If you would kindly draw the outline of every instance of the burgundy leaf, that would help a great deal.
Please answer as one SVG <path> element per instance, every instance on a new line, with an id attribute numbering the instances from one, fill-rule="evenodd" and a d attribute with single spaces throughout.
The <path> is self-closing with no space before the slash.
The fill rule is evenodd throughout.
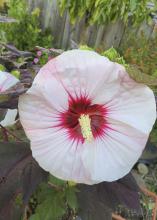
<path id="1" fill-rule="evenodd" d="M 9 98 L 8 96 L 8 100 L 4 101 L 0 101 L 0 108 L 5 109 L 16 109 L 18 106 L 18 97 L 11 97 Z"/>
<path id="2" fill-rule="evenodd" d="M 14 62 L 7 58 L 3 56 L 0 56 L 0 64 L 1 64 L 6 67 L 8 71 L 13 71 L 11 70 L 16 69 L 16 67 L 14 63 Z"/>
<path id="3" fill-rule="evenodd" d="M 7 44 L 1 43 L 1 45 L 3 45 L 6 49 L 10 51 L 14 54 L 19 57 L 29 57 L 33 55 L 31 52 L 26 51 L 22 51 L 18 50 L 15 46 L 11 44 Z"/>
<path id="4" fill-rule="evenodd" d="M 78 212 L 79 217 L 80 215 L 80 220 L 111 220 L 112 218 L 112 212 L 104 203 L 99 200 L 97 191 L 96 186 L 96 185 L 91 186 L 85 185 L 81 184 L 83 185 L 79 185 L 79 192 L 77 193 L 79 209 Z"/>
<path id="5" fill-rule="evenodd" d="M 80 192 L 77 194 L 79 203 L 80 211 L 79 213 L 83 220 L 96 220 L 100 219 L 103 220 L 110 219 L 109 212 L 111 215 L 111 213 L 119 210 L 119 207 L 122 207 L 129 212 L 132 211 L 132 213 L 136 213 L 136 217 L 141 215 L 141 211 L 139 195 L 139 188 L 131 174 L 127 175 L 121 179 L 113 182 L 102 182 L 102 183 L 90 186 L 86 185 L 80 184 L 78 188 L 79 188 Z M 103 214 L 107 215 L 108 212 L 108 218 L 106 218 Z"/>
<path id="6" fill-rule="evenodd" d="M 146 164 L 150 164 L 155 163 L 157 162 L 157 146 L 149 140 L 147 143 L 147 144 L 138 162 Z"/>
<path id="7" fill-rule="evenodd" d="M 22 85 L 25 85 L 25 88 L 29 88 L 32 84 L 33 79 L 32 75 L 29 70 L 25 69 L 21 69 L 20 72 L 21 76 L 20 74 L 20 82 L 24 84 Z"/>
<path id="8" fill-rule="evenodd" d="M 6 112 L 8 110 L 4 109 L 1 109 L 0 107 L 0 122 L 5 118 Z"/>
<path id="9" fill-rule="evenodd" d="M 0 220 L 12 220 L 17 219 L 15 220 L 21 219 L 13 216 L 17 216 L 21 215 L 24 206 L 28 201 L 30 197 L 36 188 L 41 182 L 46 180 L 47 176 L 47 172 L 41 169 L 37 163 L 32 157 L 30 148 L 28 143 L 19 142 L 17 143 L 10 143 L 0 142 Z"/>
<path id="10" fill-rule="evenodd" d="M 11 95 L 15 97 L 16 96 L 18 96 L 26 92 L 27 90 L 22 83 L 18 82 L 17 84 L 13 86 L 9 89 L 5 91 L 0 93 L 0 95 L 1 97 L 5 95 L 5 96 L 7 95 L 10 96 L 8 95 L 12 96 Z"/>
<path id="11" fill-rule="evenodd" d="M 116 206 L 120 205 L 125 206 L 129 209 L 134 210 L 138 213 L 140 213 L 141 209 L 140 204 L 139 194 L 140 190 L 136 182 L 131 173 L 116 181 L 110 183 L 108 182 L 104 182 L 98 185 L 97 190 L 99 197 L 99 198 L 103 203 L 105 200 L 106 206 L 107 206 L 113 209 L 117 207 Z"/>

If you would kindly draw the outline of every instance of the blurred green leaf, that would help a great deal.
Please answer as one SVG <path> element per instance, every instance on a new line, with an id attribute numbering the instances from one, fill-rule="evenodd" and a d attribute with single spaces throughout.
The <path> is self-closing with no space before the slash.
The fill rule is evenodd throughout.
<path id="1" fill-rule="evenodd" d="M 30 13 L 27 1 L 23 0 L 9 0 L 8 3 L 8 16 L 15 18 L 18 22 L 13 23 L 9 24 L 10 23 L 4 23 L 0 24 L 0 34 L 3 31 L 7 42 L 12 42 L 18 49 L 23 50 L 33 50 L 36 45 L 38 45 L 46 47 L 52 47 L 52 40 L 53 38 L 51 33 L 50 30 L 41 31 L 39 16 L 40 16 L 40 12 L 39 8 L 36 8 Z"/>
<path id="2" fill-rule="evenodd" d="M 49 175 L 49 182 L 58 186 L 65 186 L 66 185 L 66 181 L 59 179 L 51 175 Z"/>
<path id="3" fill-rule="evenodd" d="M 79 208 L 78 207 L 77 201 L 76 192 L 78 192 L 75 187 L 67 187 L 65 191 L 66 200 L 70 208 L 75 210 L 75 209 Z"/>
<path id="4" fill-rule="evenodd" d="M 47 186 L 46 186 L 42 188 L 42 192 L 39 193 L 42 193 L 42 197 L 40 197 L 39 204 L 37 207 L 35 214 L 30 217 L 30 220 L 57 220 L 61 218 L 66 212 L 66 206 L 64 197 L 64 193 L 61 191 L 56 191 L 51 188 Z"/>
<path id="5" fill-rule="evenodd" d="M 83 0 L 82 1 L 72 0 L 67 1 L 63 0 L 58 0 L 60 8 L 61 15 L 63 15 L 63 12 L 67 10 L 69 11 L 70 17 L 71 22 L 74 23 L 79 19 L 80 21 L 84 15 L 87 25 L 92 24 L 102 24 L 111 22 L 115 22 L 120 18 L 125 23 L 127 23 L 130 18 L 131 18 L 132 23 L 137 25 L 143 22 L 144 20 L 149 18 L 151 12 L 155 12 L 156 8 L 156 5 L 152 8 L 147 7 L 148 0 L 144 0 L 140 2 L 136 0 L 129 0 L 131 1 L 125 0 L 121 1 L 111 0 L 99 0 L 95 1 Z M 154 2 L 155 4 L 155 0 L 151 0 Z"/>
<path id="6" fill-rule="evenodd" d="M 137 5 L 137 0 L 130 0 L 130 10 L 133 11 L 136 9 Z"/>
<path id="7" fill-rule="evenodd" d="M 5 71 L 6 69 L 1 63 L 0 66 L 0 71 Z"/>

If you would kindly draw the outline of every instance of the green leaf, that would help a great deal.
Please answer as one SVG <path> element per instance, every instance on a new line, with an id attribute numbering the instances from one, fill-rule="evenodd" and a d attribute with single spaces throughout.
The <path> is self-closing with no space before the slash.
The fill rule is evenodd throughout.
<path id="1" fill-rule="evenodd" d="M 77 0 L 71 0 L 67 1 L 63 0 L 59 0 L 62 15 L 64 11 L 68 11 L 70 16 L 70 19 L 72 23 L 78 21 L 78 17 L 80 20 L 83 16 L 88 17 L 88 24 L 102 24 L 109 22 L 116 22 L 119 17 L 123 22 L 127 22 L 130 15 L 130 12 L 132 12 L 132 20 L 135 24 L 139 24 L 143 21 L 148 19 L 150 13 L 150 9 L 146 6 L 147 1 L 146 0 L 141 3 L 140 3 L 136 0 L 125 1 L 109 0 L 83 0 L 85 1 Z"/>
<path id="2" fill-rule="evenodd" d="M 38 213 L 33 215 L 28 219 L 31 220 L 40 220 L 40 217 Z"/>
<path id="3" fill-rule="evenodd" d="M 44 220 L 42 219 L 47 220 L 57 220 L 62 217 L 65 213 L 65 208 L 61 207 L 59 203 L 59 201 L 58 201 L 54 199 L 54 200 L 47 199 L 40 205 L 39 205 L 36 211 L 36 215 L 35 213 L 30 219 L 31 220 Z"/>
<path id="4" fill-rule="evenodd" d="M 60 186 L 65 186 L 66 185 L 66 181 L 59 179 L 51 175 L 49 175 L 49 182 L 55 185 Z"/>
<path id="5" fill-rule="evenodd" d="M 79 49 L 84 50 L 88 50 L 93 51 L 94 49 L 90 47 L 89 47 L 86 45 L 80 45 Z"/>
<path id="6" fill-rule="evenodd" d="M 1 63 L 0 66 L 0 71 L 5 71 L 6 69 Z"/>
<path id="7" fill-rule="evenodd" d="M 50 30 L 46 30 L 41 32 L 40 22 L 39 20 L 40 12 L 39 8 L 34 9 L 32 13 L 30 13 L 29 6 L 26 0 L 9 0 L 8 3 L 8 15 L 13 18 L 15 18 L 18 22 L 11 24 L 4 23 L 2 27 L 2 25 L 0 25 L 0 34 L 3 30 L 5 33 L 6 41 L 8 42 L 12 42 L 18 49 L 23 50 L 32 50 L 36 45 L 45 46 L 52 47 L 52 36 Z M 48 39 L 51 37 L 51 40 Z M 44 34 L 44 39 L 43 37 Z"/>
<path id="8" fill-rule="evenodd" d="M 52 188 L 50 188 L 47 184 L 43 184 L 39 193 L 38 198 L 39 205 L 37 206 L 35 214 L 31 216 L 30 220 L 57 220 L 61 218 L 66 212 L 65 194 L 64 191 L 57 191 Z"/>
<path id="9" fill-rule="evenodd" d="M 116 50 L 112 47 L 111 48 L 103 52 L 102 55 L 107 57 L 112 61 L 116 61 L 114 60 L 120 56 Z"/>
<path id="10" fill-rule="evenodd" d="M 65 191 L 66 199 L 67 202 L 70 208 L 74 209 L 74 210 L 78 208 L 77 199 L 76 195 L 76 191 L 77 191 L 75 187 L 67 187 Z"/>
<path id="11" fill-rule="evenodd" d="M 133 11 L 136 9 L 137 4 L 137 0 L 130 0 L 130 10 Z"/>
<path id="12" fill-rule="evenodd" d="M 11 71 L 11 74 L 17 78 L 18 80 L 20 77 L 20 72 L 18 70 L 15 70 Z"/>
<path id="13" fill-rule="evenodd" d="M 120 55 L 116 50 L 115 48 L 111 47 L 111 48 L 103 52 L 101 55 L 104 56 L 109 57 L 107 58 L 114 62 L 116 62 L 124 66 L 124 67 L 128 67 L 128 64 L 127 66 L 126 62 L 122 56 L 120 56 Z"/>

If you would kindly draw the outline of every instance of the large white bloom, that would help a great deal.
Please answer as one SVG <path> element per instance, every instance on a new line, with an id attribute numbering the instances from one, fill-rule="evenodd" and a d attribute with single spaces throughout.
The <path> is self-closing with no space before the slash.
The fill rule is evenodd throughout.
<path id="1" fill-rule="evenodd" d="M 94 52 L 78 50 L 68 51 L 48 62 L 38 73 L 31 88 L 26 93 L 20 97 L 19 106 L 20 119 L 27 135 L 31 142 L 31 147 L 34 158 L 39 162 L 40 166 L 55 176 L 65 180 L 69 180 L 81 183 L 92 184 L 98 183 L 104 181 L 114 181 L 124 176 L 129 172 L 140 156 L 144 148 L 151 130 L 156 118 L 156 108 L 155 99 L 152 91 L 147 86 L 137 83 L 130 78 L 126 72 L 123 66 L 112 62 L 106 58 Z"/>
<path id="2" fill-rule="evenodd" d="M 0 93 L 4 92 L 8 89 L 9 89 L 13 86 L 18 82 L 20 81 L 17 78 L 10 74 L 6 72 L 0 71 Z M 15 119 L 17 115 L 17 109 L 8 109 L 6 113 L 5 118 L 1 121 L 0 122 L 1 125 L 4 126 L 4 127 L 13 125 L 16 121 Z"/>

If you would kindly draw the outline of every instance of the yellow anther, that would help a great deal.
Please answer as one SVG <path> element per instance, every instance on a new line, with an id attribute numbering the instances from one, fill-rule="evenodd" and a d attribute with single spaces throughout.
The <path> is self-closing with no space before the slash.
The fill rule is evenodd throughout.
<path id="1" fill-rule="evenodd" d="M 93 140 L 93 136 L 91 126 L 91 120 L 89 116 L 90 115 L 81 114 L 80 119 L 79 117 L 79 122 L 81 129 L 82 134 L 85 140 L 89 142 L 91 142 Z"/>

